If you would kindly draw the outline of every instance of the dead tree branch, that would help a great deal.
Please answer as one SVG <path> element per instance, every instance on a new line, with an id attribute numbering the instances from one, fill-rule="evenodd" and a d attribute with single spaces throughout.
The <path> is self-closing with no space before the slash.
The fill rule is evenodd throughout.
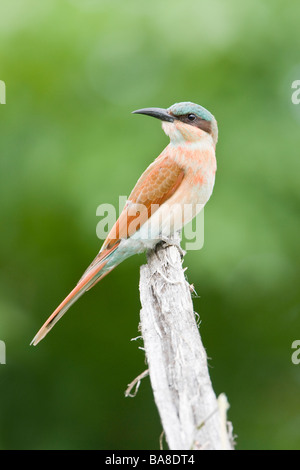
<path id="1" fill-rule="evenodd" d="M 158 409 L 168 445 L 171 450 L 208 449 L 233 449 L 232 431 L 227 419 L 228 402 L 224 394 L 217 399 L 212 387 L 207 365 L 207 358 L 195 319 L 190 287 L 185 277 L 180 254 L 180 236 L 173 238 L 172 244 L 160 244 L 148 253 L 148 264 L 141 266 L 140 293 L 142 308 L 140 314 L 141 321 L 140 325 L 154 398 Z"/>

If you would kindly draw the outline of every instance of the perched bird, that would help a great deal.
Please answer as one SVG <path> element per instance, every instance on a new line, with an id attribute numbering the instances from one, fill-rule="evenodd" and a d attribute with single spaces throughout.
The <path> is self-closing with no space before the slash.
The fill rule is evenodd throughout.
<path id="1" fill-rule="evenodd" d="M 154 247 L 160 240 L 167 240 L 175 231 L 179 230 L 193 218 L 204 206 L 212 194 L 215 178 L 216 167 L 215 150 L 218 137 L 218 130 L 217 123 L 213 115 L 202 106 L 189 102 L 182 102 L 173 105 L 167 109 L 157 108 L 148 108 L 136 110 L 132 113 L 152 116 L 161 120 L 163 129 L 170 139 L 170 143 L 146 170 L 141 176 L 130 195 L 120 216 L 111 230 L 98 254 L 81 278 L 78 283 L 47 320 L 30 343 L 34 345 L 41 341 L 54 325 L 79 298 L 119 264 L 128 257 Z"/>

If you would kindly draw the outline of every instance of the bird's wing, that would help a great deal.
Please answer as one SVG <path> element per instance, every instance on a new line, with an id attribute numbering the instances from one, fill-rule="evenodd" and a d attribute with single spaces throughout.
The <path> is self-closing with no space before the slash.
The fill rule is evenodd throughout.
<path id="1" fill-rule="evenodd" d="M 110 248 L 121 239 L 127 238 L 133 235 L 148 219 L 157 209 L 173 195 L 180 185 L 184 176 L 184 169 L 179 165 L 168 154 L 163 158 L 158 158 L 146 170 L 139 179 L 130 195 L 126 204 L 119 218 L 111 230 L 106 239 L 101 250 Z"/>
<path id="2" fill-rule="evenodd" d="M 151 205 L 156 204 L 157 208 L 167 200 L 176 190 L 179 186 L 184 176 L 184 170 L 171 159 L 169 155 L 164 158 L 158 158 L 144 173 L 138 181 L 127 202 L 118 220 L 108 236 L 100 252 L 85 272 L 75 287 L 51 315 L 38 332 L 32 341 L 35 346 L 51 329 L 55 324 L 66 312 L 74 302 L 119 264 L 127 255 L 118 255 L 118 249 L 121 239 L 127 238 L 135 232 L 148 218 L 151 213 Z M 141 205 L 146 208 L 140 212 L 135 211 L 135 215 L 131 210 L 133 206 L 142 207 Z M 132 224 L 138 217 L 138 223 Z"/>
<path id="3" fill-rule="evenodd" d="M 135 233 L 161 205 L 171 197 L 180 185 L 184 176 L 184 169 L 181 167 L 172 159 L 170 153 L 166 155 L 162 154 L 150 165 L 140 177 L 131 193 L 125 206 L 118 219 L 109 233 L 99 253 L 92 262 L 79 280 L 80 283 L 84 279 L 96 265 L 102 263 L 102 259 L 103 253 L 110 250 L 119 244 L 121 240 L 129 237 Z M 97 279 L 87 290 L 93 287 L 100 279 Z"/>

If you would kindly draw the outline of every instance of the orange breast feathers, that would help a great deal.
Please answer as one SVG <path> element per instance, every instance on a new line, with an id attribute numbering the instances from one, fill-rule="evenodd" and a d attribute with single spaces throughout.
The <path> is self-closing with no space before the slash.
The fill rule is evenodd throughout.
<path id="1" fill-rule="evenodd" d="M 187 185 L 182 185 L 183 179 L 191 186 L 191 191 L 194 184 L 197 188 L 197 191 L 203 192 L 203 200 L 207 192 L 211 193 L 216 169 L 214 150 L 212 147 L 205 149 L 190 148 L 192 149 L 168 146 L 162 153 L 146 170 L 139 179 L 130 195 L 126 204 L 119 218 L 111 230 L 104 243 L 101 249 L 109 249 L 121 239 L 127 238 L 134 234 L 149 218 L 157 209 L 173 195 L 178 192 L 178 197 L 182 191 L 178 189 L 184 186 L 186 191 Z"/>

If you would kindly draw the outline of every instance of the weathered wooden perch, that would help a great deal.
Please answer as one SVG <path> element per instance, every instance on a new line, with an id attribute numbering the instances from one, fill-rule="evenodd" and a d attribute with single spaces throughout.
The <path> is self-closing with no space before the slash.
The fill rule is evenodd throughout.
<path id="1" fill-rule="evenodd" d="M 195 319 L 190 287 L 185 277 L 180 254 L 180 235 L 172 240 L 175 245 L 160 244 L 147 254 L 148 264 L 141 266 L 140 293 L 142 308 L 140 314 L 140 325 L 154 398 L 159 412 L 167 443 L 171 450 L 212 449 L 233 449 L 233 444 L 231 423 L 227 423 L 226 413 L 228 406 L 227 399 L 223 394 L 217 399 L 213 390 L 207 367 L 207 358 Z"/>

